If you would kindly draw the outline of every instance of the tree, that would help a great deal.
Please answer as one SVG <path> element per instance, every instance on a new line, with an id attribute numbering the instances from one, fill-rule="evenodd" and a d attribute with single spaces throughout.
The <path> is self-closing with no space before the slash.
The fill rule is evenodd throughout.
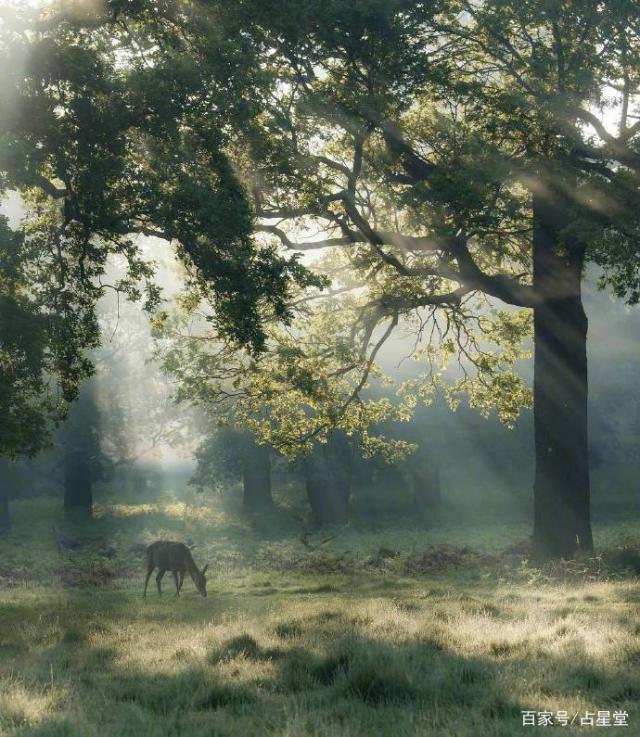
<path id="1" fill-rule="evenodd" d="M 258 444 L 253 436 L 248 433 L 244 433 L 241 439 L 241 454 L 243 489 L 243 504 L 246 509 L 252 511 L 263 511 L 273 506 L 271 479 L 271 449 L 265 444 Z"/>
<path id="2" fill-rule="evenodd" d="M 0 454 L 31 453 L 42 448 L 93 367 L 84 350 L 96 347 L 100 339 L 94 306 L 108 288 L 135 300 L 144 297 L 149 308 L 159 300 L 152 267 L 141 255 L 136 235 L 154 235 L 172 243 L 187 267 L 189 281 L 216 309 L 211 319 L 220 334 L 253 351 L 261 351 L 264 341 L 263 321 L 269 316 L 289 320 L 287 301 L 291 285 L 316 281 L 291 257 L 283 257 L 253 239 L 249 204 L 225 150 L 229 122 L 248 113 L 236 106 L 234 93 L 225 80 L 231 68 L 237 81 L 249 74 L 239 45 L 224 43 L 201 69 L 202 58 L 181 55 L 175 5 L 168 2 L 159 16 L 154 3 L 124 3 L 113 0 L 99 10 L 82 3 L 64 3 L 59 7 L 3 7 L 0 35 L 0 87 L 4 99 L 0 116 L 0 193 L 19 192 L 26 215 L 15 231 L 3 219 L 0 225 L 1 372 L 0 405 L 4 419 L 0 436 Z M 124 261 L 127 273 L 111 285 L 104 280 L 109 257 Z"/>
<path id="3" fill-rule="evenodd" d="M 256 443 L 255 437 L 245 430 L 239 430 L 229 426 L 216 424 L 206 429 L 205 436 L 196 452 L 197 466 L 191 483 L 200 487 L 215 486 L 225 481 L 235 481 L 241 478 L 243 489 L 243 507 L 250 512 L 261 512 L 273 507 L 271 480 L 271 449 L 268 445 Z"/>
<path id="4" fill-rule="evenodd" d="M 72 406 L 65 428 L 64 459 L 64 509 L 67 516 L 90 516 L 92 511 L 94 474 L 97 466 L 100 447 L 99 419 L 91 386 L 87 386 L 80 392 L 80 397 Z"/>
<path id="5" fill-rule="evenodd" d="M 638 206 L 640 159 L 637 152 L 639 123 L 630 124 L 631 109 L 638 103 L 640 72 L 637 26 L 638 4 L 630 1 L 616 4 L 552 2 L 509 6 L 493 3 L 475 9 L 465 2 L 463 6 L 473 20 L 467 32 L 459 27 L 453 32 L 466 41 L 473 69 L 488 62 L 498 67 L 499 84 L 488 83 L 470 104 L 484 121 L 483 138 L 487 139 L 486 125 L 505 124 L 500 133 L 518 147 L 509 154 L 509 174 L 523 185 L 529 200 L 532 272 L 529 304 L 534 311 L 534 411 L 536 458 L 534 541 L 537 557 L 569 555 L 577 548 L 593 549 L 589 505 L 590 492 L 587 424 L 587 321 L 582 304 L 581 283 L 586 263 L 591 259 L 606 269 L 602 284 L 611 283 L 616 294 L 637 303 L 639 296 Z M 610 133 L 605 123 L 607 106 L 617 104 L 617 134 Z M 613 89 L 618 99 L 608 99 Z"/>
<path id="6" fill-rule="evenodd" d="M 464 2 L 423 4 L 403 2 L 325 3 L 313 7 L 293 0 L 285 8 L 266 2 L 245 4 L 241 24 L 253 34 L 261 63 L 272 81 L 261 115 L 245 132 L 248 186 L 254 193 L 258 228 L 294 252 L 339 247 L 360 279 L 339 289 L 367 288 L 368 297 L 358 313 L 366 344 L 381 323 L 395 329 L 401 318 L 418 310 L 444 313 L 463 354 L 480 296 L 532 311 L 535 349 L 534 404 L 536 464 L 534 538 L 536 558 L 567 556 L 592 548 L 587 430 L 586 320 L 581 299 L 581 279 L 587 261 L 599 263 L 615 293 L 634 302 L 640 297 L 638 234 L 639 122 L 630 122 L 639 96 L 637 2 Z M 500 375 L 481 352 L 476 358 L 482 373 L 492 375 L 491 391 L 509 393 L 516 385 L 512 376 Z M 619 115 L 617 133 L 612 133 L 604 116 L 614 94 Z M 323 232 L 323 239 L 303 237 L 310 232 Z"/>
<path id="7" fill-rule="evenodd" d="M 422 447 L 418 447 L 412 459 L 413 463 L 409 465 L 411 477 L 415 508 L 422 515 L 440 507 L 442 501 L 440 471 L 437 461 L 427 455 L 426 450 Z"/>
<path id="8" fill-rule="evenodd" d="M 320 525 L 346 523 L 349 516 L 349 503 L 351 486 L 350 449 L 343 433 L 333 432 L 325 443 L 316 443 L 311 453 L 306 454 L 302 459 L 307 495 L 315 522 Z"/>
<path id="9" fill-rule="evenodd" d="M 9 504 L 9 491 L 7 483 L 6 472 L 8 463 L 7 463 L 6 459 L 0 458 L 0 533 L 9 531 L 11 528 L 11 520 Z"/>

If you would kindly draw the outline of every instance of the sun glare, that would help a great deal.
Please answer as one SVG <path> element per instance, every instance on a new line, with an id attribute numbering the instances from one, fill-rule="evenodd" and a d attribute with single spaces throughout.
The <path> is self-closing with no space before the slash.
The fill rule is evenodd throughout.
<path id="1" fill-rule="evenodd" d="M 23 11 L 27 10 L 38 11 L 54 11 L 81 16 L 92 15 L 101 11 L 104 7 L 104 0 L 0 0 L 0 8 L 8 8 L 15 11 Z"/>

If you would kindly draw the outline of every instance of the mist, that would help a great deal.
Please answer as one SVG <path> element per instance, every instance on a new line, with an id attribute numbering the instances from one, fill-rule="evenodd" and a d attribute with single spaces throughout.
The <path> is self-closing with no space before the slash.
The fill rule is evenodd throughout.
<path id="1" fill-rule="evenodd" d="M 466 737 L 512 737 L 535 727 L 622 727 L 639 734 L 640 632 L 640 392 L 640 4 L 540 0 L 407 3 L 403 0 L 190 2 L 178 0 L 0 0 L 0 737 Z"/>

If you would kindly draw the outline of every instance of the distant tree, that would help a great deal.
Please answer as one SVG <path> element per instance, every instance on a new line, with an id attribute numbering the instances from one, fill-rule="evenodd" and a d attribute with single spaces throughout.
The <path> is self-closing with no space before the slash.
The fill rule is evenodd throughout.
<path id="1" fill-rule="evenodd" d="M 351 449 L 343 432 L 336 431 L 329 436 L 327 442 L 322 443 L 316 442 L 311 452 L 303 456 L 302 461 L 307 495 L 314 519 L 319 525 L 344 523 L 348 520 L 351 485 Z"/>
<path id="2" fill-rule="evenodd" d="M 419 513 L 424 514 L 440 507 L 442 502 L 442 495 L 439 463 L 434 459 L 429 457 L 423 448 L 418 447 L 409 463 L 415 507 Z"/>
<path id="3" fill-rule="evenodd" d="M 84 385 L 76 402 L 72 405 L 64 427 L 63 440 L 64 496 L 64 512 L 70 516 L 90 516 L 92 512 L 94 483 L 108 476 L 111 462 L 102 453 L 100 414 L 96 396 L 95 380 L 91 380 Z"/>
<path id="4" fill-rule="evenodd" d="M 273 506 L 271 476 L 271 458 L 272 450 L 267 444 L 258 444 L 254 436 L 249 433 L 243 433 L 240 440 L 241 450 L 242 478 L 243 484 L 243 504 L 246 509 L 252 511 L 262 511 Z"/>
<path id="5" fill-rule="evenodd" d="M 257 513 L 273 507 L 271 479 L 271 459 L 272 451 L 267 444 L 259 445 L 250 433 L 227 426 L 219 426 L 208 427 L 204 438 L 196 452 L 197 467 L 191 482 L 198 487 L 216 486 L 241 479 L 243 491 L 243 506 L 249 511 Z"/>
<path id="6" fill-rule="evenodd" d="M 8 463 L 6 459 L 0 458 L 0 533 L 6 532 L 11 529 L 11 519 L 9 503 L 9 493 L 7 473 L 6 473 Z"/>

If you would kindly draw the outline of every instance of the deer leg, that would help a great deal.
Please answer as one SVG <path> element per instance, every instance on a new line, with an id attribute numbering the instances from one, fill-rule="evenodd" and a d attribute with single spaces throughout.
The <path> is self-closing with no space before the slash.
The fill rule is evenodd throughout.
<path id="1" fill-rule="evenodd" d="M 180 592 L 178 573 L 175 569 L 172 572 L 176 588 L 176 591 L 175 596 L 178 597 Z"/>
<path id="2" fill-rule="evenodd" d="M 165 569 L 160 569 L 156 577 L 156 581 L 157 585 L 158 593 L 160 595 L 162 594 L 161 583 L 161 581 L 166 571 Z"/>
<path id="3" fill-rule="evenodd" d="M 148 569 L 145 581 L 144 587 L 143 598 L 146 597 L 148 583 L 154 568 L 153 566 L 149 566 Z"/>
<path id="4" fill-rule="evenodd" d="M 182 587 L 185 575 L 185 571 L 181 571 L 179 575 L 178 593 L 179 593 Z"/>

